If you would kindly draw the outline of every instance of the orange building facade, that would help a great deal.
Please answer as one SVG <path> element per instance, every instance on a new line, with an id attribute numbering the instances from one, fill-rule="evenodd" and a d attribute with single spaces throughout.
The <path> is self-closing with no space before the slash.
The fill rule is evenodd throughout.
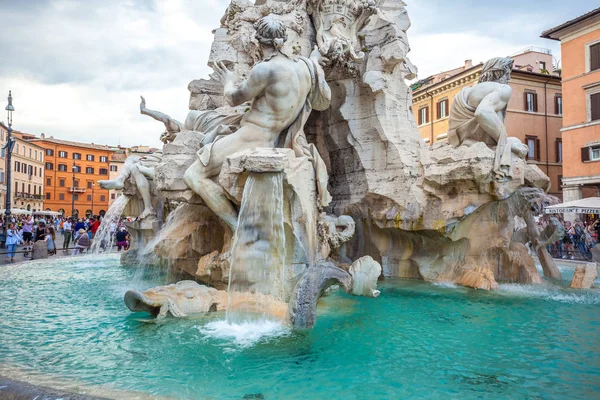
<path id="1" fill-rule="evenodd" d="M 548 73 L 548 69 L 552 69 L 552 56 L 549 51 L 542 49 L 528 49 L 512 57 L 515 62 L 509 83 L 512 89 L 512 95 L 508 105 L 505 123 L 509 136 L 517 137 L 530 148 L 526 162 L 537 165 L 551 180 L 550 194 L 562 198 L 561 184 L 562 172 L 563 147 L 560 129 L 562 125 L 562 93 L 560 76 Z M 475 85 L 479 80 L 482 64 L 474 65 L 468 59 L 462 67 L 430 77 L 413 85 L 413 110 L 421 137 L 430 145 L 447 139 L 450 107 L 455 96 L 465 87 Z"/>
<path id="2" fill-rule="evenodd" d="M 562 90 L 564 98 L 564 110 L 562 130 L 562 136 L 564 144 L 563 189 L 565 201 L 572 201 L 587 197 L 600 197 L 600 7 L 588 13 L 542 33 L 543 38 L 561 41 L 562 63 Z"/>
<path id="3" fill-rule="evenodd" d="M 109 179 L 109 168 L 111 156 L 113 152 L 108 146 L 90 144 L 47 138 L 42 134 L 40 139 L 34 139 L 30 141 L 44 148 L 44 207 L 48 210 L 61 212 L 68 216 L 76 214 L 80 217 L 91 215 L 104 215 L 108 209 L 109 203 L 109 191 L 100 188 L 97 184 L 98 180 Z M 71 206 L 74 199 L 74 208 Z"/>

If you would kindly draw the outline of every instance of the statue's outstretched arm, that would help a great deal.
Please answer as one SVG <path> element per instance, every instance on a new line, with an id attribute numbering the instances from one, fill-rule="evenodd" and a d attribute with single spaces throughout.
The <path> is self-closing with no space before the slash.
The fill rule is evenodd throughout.
<path id="1" fill-rule="evenodd" d="M 258 96 L 266 87 L 268 82 L 268 66 L 264 63 L 260 63 L 255 66 L 250 73 L 248 79 L 236 86 L 236 81 L 237 77 L 235 73 L 231 71 L 222 63 L 216 63 L 212 66 L 216 74 L 216 78 L 223 84 L 225 97 L 230 106 L 234 107 L 251 100 Z"/>
<path id="2" fill-rule="evenodd" d="M 141 114 L 149 116 L 158 121 L 162 122 L 165 126 L 168 132 L 179 132 L 183 126 L 180 122 L 161 112 L 147 109 L 145 99 L 142 95 L 141 97 L 140 110 Z"/>

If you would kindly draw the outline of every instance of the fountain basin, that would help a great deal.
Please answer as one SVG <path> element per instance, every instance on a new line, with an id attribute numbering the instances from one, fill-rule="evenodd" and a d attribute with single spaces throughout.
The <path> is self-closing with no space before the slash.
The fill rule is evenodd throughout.
<path id="1" fill-rule="evenodd" d="M 146 313 L 132 313 L 123 305 L 123 297 L 128 289 L 143 290 L 168 283 L 162 278 L 143 274 L 143 270 L 120 266 L 117 255 L 104 255 L 100 258 L 56 258 L 3 267 L 0 283 L 0 375 L 60 389 L 90 393 L 98 397 L 125 398 L 166 397 L 180 399 L 217 398 L 392 398 L 595 398 L 600 392 L 600 350 L 593 336 L 600 324 L 600 293 L 596 290 L 569 290 L 567 277 L 563 285 L 502 285 L 494 292 L 431 284 L 420 281 L 387 281 L 380 285 L 381 294 L 377 299 L 350 296 L 340 291 L 321 299 L 315 329 L 298 333 L 271 321 L 227 325 L 223 311 L 196 318 L 152 320 Z"/>

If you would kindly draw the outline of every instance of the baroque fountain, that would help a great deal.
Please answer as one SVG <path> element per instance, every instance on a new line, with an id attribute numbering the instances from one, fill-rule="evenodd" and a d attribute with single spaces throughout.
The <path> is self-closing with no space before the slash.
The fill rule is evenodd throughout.
<path id="1" fill-rule="evenodd" d="M 541 356 L 569 361 L 545 371 L 553 379 L 581 362 L 593 365 L 600 353 L 591 350 L 593 360 L 571 360 L 571 346 L 558 355 L 555 344 L 572 333 L 569 323 L 546 329 L 562 317 L 581 316 L 584 330 L 597 324 L 598 293 L 570 293 L 557 284 L 564 278 L 545 248 L 561 234 L 556 224 L 539 233 L 533 217 L 548 199 L 549 179 L 534 165 L 526 163 L 523 143 L 508 136 L 502 119 L 512 92 L 508 84 L 513 61 L 499 57 L 485 62 L 478 85 L 463 90 L 452 104 L 448 142 L 427 146 L 419 135 L 411 108 L 411 91 L 404 80 L 415 78 L 417 70 L 407 56 L 410 21 L 403 1 L 389 0 L 231 0 L 216 30 L 208 62 L 215 72 L 209 78 L 190 81 L 189 111 L 184 123 L 148 107 L 143 96 L 139 111 L 164 124 L 163 149 L 147 157 L 129 156 L 118 179 L 98 182 L 105 188 L 122 188 L 124 195 L 106 215 L 138 217 L 128 227 L 133 242 L 116 267 L 110 257 L 96 256 L 89 264 L 55 265 L 38 297 L 39 304 L 51 304 L 63 323 L 58 325 L 47 318 L 12 320 L 14 329 L 40 326 L 43 350 L 33 364 L 54 371 L 53 357 L 65 358 L 59 370 L 96 385 L 118 382 L 114 397 L 133 398 L 130 391 L 188 398 L 300 398 L 354 398 L 366 387 L 374 398 L 422 397 L 424 389 L 433 397 L 490 395 L 496 397 L 558 394 L 582 398 L 599 388 L 593 382 L 598 370 L 568 374 L 579 386 L 557 383 L 550 393 L 547 383 L 525 384 L 540 377 L 533 372 Z M 14 273 L 6 290 L 35 292 L 32 275 Z M 16 365 L 31 362 L 25 341 L 3 350 Z M 71 316 L 74 292 L 63 288 L 66 276 L 87 298 Z M 167 280 L 141 278 L 132 266 L 141 264 L 146 271 L 170 272 Z M 237 337 L 235 344 L 211 341 L 221 335 Z M 74 320 L 84 336 L 67 333 Z M 538 257 L 539 269 L 525 244 L 529 241 Z M 83 315 L 96 312 L 99 327 Z M 256 342 L 262 334 L 278 342 Z M 367 368 L 376 371 L 374 380 L 364 375 Z M 123 315 L 122 298 L 133 314 Z M 578 334 L 572 346 L 586 346 Z M 197 325 L 203 318 L 214 318 L 212 323 Z M 28 305 L 19 303 L 16 309 L 26 312 Z M 538 350 L 538 339 L 550 345 Z"/>

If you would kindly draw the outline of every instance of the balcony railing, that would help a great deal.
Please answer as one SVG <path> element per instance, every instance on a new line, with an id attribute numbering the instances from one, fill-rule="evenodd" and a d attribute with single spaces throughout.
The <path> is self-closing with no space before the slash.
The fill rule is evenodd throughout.
<path id="1" fill-rule="evenodd" d="M 85 193 L 86 189 L 84 188 L 72 187 L 68 187 L 68 191 L 72 193 L 72 192 L 77 193 Z"/>
<path id="2" fill-rule="evenodd" d="M 22 199 L 31 199 L 40 200 L 42 199 L 42 195 L 38 194 L 33 194 L 22 192 L 16 192 L 15 194 L 15 198 Z"/>

